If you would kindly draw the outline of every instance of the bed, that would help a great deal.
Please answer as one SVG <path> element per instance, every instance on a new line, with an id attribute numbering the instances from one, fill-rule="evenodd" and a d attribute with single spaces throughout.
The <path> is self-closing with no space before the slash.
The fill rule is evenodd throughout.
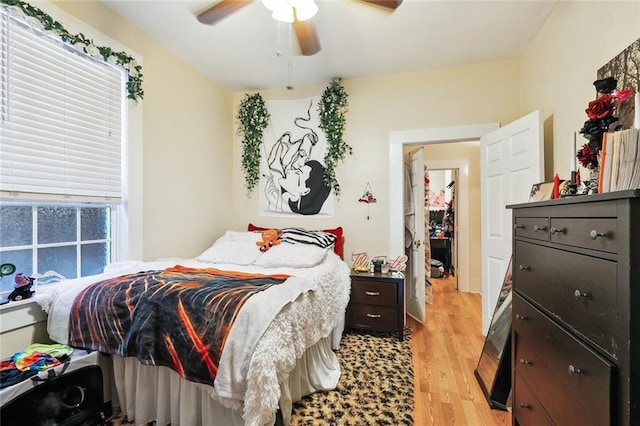
<path id="1" fill-rule="evenodd" d="M 250 224 L 248 232 L 228 231 L 203 253 L 194 259 L 165 259 L 153 262 L 121 262 L 110 265 L 101 275 L 70 280 L 39 296 L 38 301 L 48 314 L 48 332 L 53 341 L 110 353 L 118 402 L 122 412 L 137 424 L 156 421 L 158 425 L 273 425 L 279 410 L 284 424 L 289 424 L 292 403 L 313 392 L 334 389 L 340 376 L 340 366 L 333 350 L 339 345 L 350 288 L 349 267 L 341 260 L 342 233 L 287 228 L 278 231 L 278 241 L 263 252 L 263 230 Z"/>

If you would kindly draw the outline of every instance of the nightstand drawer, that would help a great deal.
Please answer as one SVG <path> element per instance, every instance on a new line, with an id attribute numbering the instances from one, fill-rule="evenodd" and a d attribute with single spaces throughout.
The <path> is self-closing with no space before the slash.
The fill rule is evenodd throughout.
<path id="1" fill-rule="evenodd" d="M 363 304 L 385 306 L 394 306 L 398 303 L 397 296 L 398 293 L 397 284 L 392 282 L 383 282 L 370 280 L 362 281 L 355 279 L 352 282 L 352 287 L 351 302 L 355 304 Z"/>
<path id="2" fill-rule="evenodd" d="M 398 329 L 398 320 L 397 309 L 390 307 L 386 307 L 371 305 L 356 304 L 351 307 L 350 314 L 350 322 L 353 327 L 365 329 L 385 331 L 390 331 Z"/>

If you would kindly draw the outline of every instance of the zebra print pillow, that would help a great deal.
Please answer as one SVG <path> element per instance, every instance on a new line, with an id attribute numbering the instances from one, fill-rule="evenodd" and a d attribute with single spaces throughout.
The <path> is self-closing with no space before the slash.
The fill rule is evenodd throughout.
<path id="1" fill-rule="evenodd" d="M 336 242 L 336 236 L 333 234 L 321 231 L 312 231 L 301 228 L 282 228 L 282 233 L 279 239 L 280 241 L 295 244 L 303 244 L 314 245 L 323 248 L 328 248 L 334 246 Z"/>

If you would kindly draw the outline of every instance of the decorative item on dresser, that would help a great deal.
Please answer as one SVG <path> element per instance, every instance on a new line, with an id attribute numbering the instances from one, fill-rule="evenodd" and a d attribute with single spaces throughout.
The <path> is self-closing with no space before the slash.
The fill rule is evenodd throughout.
<path id="1" fill-rule="evenodd" d="M 640 425 L 640 408 L 638 404 L 639 381 L 640 305 L 640 275 L 637 269 L 640 262 L 640 190 L 628 190 L 508 206 L 513 210 L 513 245 L 514 261 L 512 335 L 512 400 L 514 424 L 519 426 L 551 424 L 562 425 Z"/>
<path id="2" fill-rule="evenodd" d="M 375 272 L 360 273 L 351 271 L 351 297 L 347 309 L 347 316 L 345 329 L 357 329 L 379 331 L 397 331 L 401 342 L 404 338 L 403 332 L 405 321 L 404 278 L 402 274 L 396 273 L 386 273 Z"/>

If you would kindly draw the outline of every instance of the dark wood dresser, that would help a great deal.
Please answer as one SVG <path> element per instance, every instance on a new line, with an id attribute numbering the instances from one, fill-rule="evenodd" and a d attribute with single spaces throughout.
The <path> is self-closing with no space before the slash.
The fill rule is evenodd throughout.
<path id="1" fill-rule="evenodd" d="M 522 426 L 557 425 L 640 425 L 640 189 L 507 206 L 513 210 L 513 255 L 512 364 L 512 403 L 514 424 Z"/>
<path id="2" fill-rule="evenodd" d="M 351 297 L 347 309 L 346 329 L 357 329 L 379 331 L 398 331 L 400 340 L 403 340 L 403 333 L 405 321 L 404 278 L 390 274 L 374 273 L 359 273 L 351 271 Z"/>

